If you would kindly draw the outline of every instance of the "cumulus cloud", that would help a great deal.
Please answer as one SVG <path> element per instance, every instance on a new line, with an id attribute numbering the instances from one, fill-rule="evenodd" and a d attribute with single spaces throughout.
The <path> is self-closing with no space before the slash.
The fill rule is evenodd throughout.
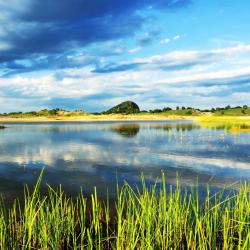
<path id="1" fill-rule="evenodd" d="M 61 69 L 57 72 L 51 73 L 45 76 L 38 77 L 20 76 L 7 79 L 0 79 L 1 95 L 2 99 L 10 100 L 15 97 L 26 100 L 25 105 L 30 98 L 30 103 L 34 103 L 34 98 L 38 100 L 36 103 L 43 103 L 43 105 L 49 107 L 80 108 L 90 111 L 100 111 L 110 107 L 115 104 L 126 99 L 131 99 L 139 103 L 142 109 L 147 109 L 157 107 L 182 105 L 195 106 L 199 103 L 199 107 L 211 107 L 211 105 L 225 105 L 229 103 L 239 105 L 247 104 L 249 99 L 244 92 L 248 93 L 250 85 L 250 66 L 246 63 L 245 58 L 249 53 L 249 45 L 224 49 L 207 51 L 179 51 L 173 52 L 163 55 L 139 58 L 119 64 L 111 64 L 98 68 L 94 66 L 83 66 L 76 69 Z M 239 58 L 242 52 L 244 56 L 242 64 Z M 234 64 L 233 57 L 237 57 L 237 64 Z M 58 79 L 58 75 L 64 77 Z"/>
<path id="2" fill-rule="evenodd" d="M 192 68 L 196 66 L 208 66 L 218 62 L 220 63 L 227 60 L 231 61 L 232 57 L 236 57 L 242 54 L 250 54 L 250 45 L 237 45 L 237 46 L 221 49 L 212 50 L 204 51 L 175 51 L 162 55 L 156 55 L 148 57 L 134 59 L 130 61 L 128 61 L 99 66 L 98 69 L 95 69 L 94 72 L 105 73 L 124 71 L 147 68 L 156 69 L 160 69 L 164 71 L 175 71 L 186 70 Z"/>

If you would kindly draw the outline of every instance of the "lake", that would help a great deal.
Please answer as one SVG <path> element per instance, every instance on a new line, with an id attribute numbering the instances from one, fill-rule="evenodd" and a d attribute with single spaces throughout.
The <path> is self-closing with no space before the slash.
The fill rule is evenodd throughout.
<path id="1" fill-rule="evenodd" d="M 218 189 L 226 185 L 237 189 L 238 182 L 250 179 L 250 133 L 241 133 L 235 134 L 228 132 L 222 128 L 215 129 L 203 128 L 197 124 L 190 121 L 164 121 L 150 122 L 80 122 L 30 123 L 9 123 L 3 124 L 8 128 L 0 130 L 0 192 L 7 199 L 12 199 L 21 195 L 25 183 L 33 185 L 36 181 L 42 169 L 46 168 L 43 179 L 43 188 L 46 183 L 54 187 L 61 185 L 67 193 L 72 194 L 78 193 L 81 187 L 86 194 L 91 194 L 95 185 L 99 194 L 104 197 L 108 188 L 111 197 L 115 192 L 116 182 L 122 184 L 125 180 L 133 186 L 140 184 L 142 172 L 147 183 L 154 183 L 160 181 L 161 171 L 165 172 L 167 184 L 175 184 L 177 173 L 179 181 L 183 186 L 190 187 L 196 185 L 198 179 L 200 187 L 206 187 L 208 182 L 213 188 Z"/>

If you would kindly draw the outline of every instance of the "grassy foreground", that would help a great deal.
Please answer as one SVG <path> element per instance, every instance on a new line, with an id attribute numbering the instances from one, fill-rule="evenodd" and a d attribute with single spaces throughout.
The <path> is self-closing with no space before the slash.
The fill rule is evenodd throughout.
<path id="1" fill-rule="evenodd" d="M 175 189 L 171 188 L 168 193 L 166 190 L 164 173 L 160 190 L 154 186 L 147 188 L 142 177 L 142 190 L 134 191 L 128 184 L 124 184 L 120 191 L 117 187 L 117 199 L 116 204 L 109 204 L 108 198 L 104 203 L 99 201 L 96 189 L 90 199 L 91 209 L 87 208 L 87 202 L 81 191 L 76 200 L 66 197 L 61 189 L 56 191 L 49 187 L 48 196 L 39 195 L 40 178 L 32 193 L 26 188 L 24 207 L 20 208 L 18 201 L 14 203 L 12 208 L 6 209 L 3 203 L 0 207 L 0 249 L 210 249 L 249 249 L 250 245 L 250 186 L 246 183 L 241 185 L 239 192 L 223 198 L 223 191 L 215 195 L 211 195 L 208 187 L 205 202 L 201 203 L 197 190 L 193 191 L 191 195 L 182 192 L 178 183 Z M 116 205 L 114 215 L 110 212 L 110 207 Z"/>

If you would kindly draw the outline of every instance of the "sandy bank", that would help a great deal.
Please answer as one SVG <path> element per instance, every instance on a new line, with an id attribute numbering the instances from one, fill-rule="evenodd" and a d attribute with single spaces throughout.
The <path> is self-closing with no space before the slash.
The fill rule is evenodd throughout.
<path id="1" fill-rule="evenodd" d="M 195 117 L 185 116 L 178 116 L 154 115 L 155 114 L 149 115 L 143 115 L 139 114 L 133 115 L 125 115 L 115 114 L 113 115 L 90 115 L 71 117 L 60 116 L 54 117 L 29 117 L 31 118 L 24 117 L 20 118 L 8 117 L 0 117 L 0 123 L 5 123 L 14 122 L 12 123 L 21 122 L 19 123 L 26 122 L 84 122 L 101 121 L 99 122 L 106 121 L 150 121 L 154 120 L 158 121 L 163 120 L 191 120 Z"/>

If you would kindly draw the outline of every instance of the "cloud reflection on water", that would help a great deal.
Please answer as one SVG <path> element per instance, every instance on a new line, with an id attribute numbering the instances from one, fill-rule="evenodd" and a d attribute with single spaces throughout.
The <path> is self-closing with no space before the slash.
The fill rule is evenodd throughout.
<path id="1" fill-rule="evenodd" d="M 210 181 L 215 187 L 241 180 L 250 178 L 250 154 L 249 150 L 250 134 L 238 135 L 232 135 L 223 132 L 223 140 L 221 137 L 222 131 L 203 129 L 195 124 L 168 124 L 162 122 L 152 123 L 141 123 L 103 123 L 83 124 L 79 123 L 67 124 L 62 123 L 52 124 L 23 125 L 13 124 L 8 130 L 2 131 L 0 139 L 0 178 L 1 182 L 0 187 L 1 192 L 8 192 L 4 186 L 9 180 L 8 190 L 15 188 L 18 183 L 31 182 L 35 180 L 33 172 L 37 175 L 42 168 L 46 165 L 46 175 L 45 179 L 48 183 L 56 185 L 63 184 L 67 190 L 79 190 L 79 186 L 83 186 L 90 192 L 94 185 L 105 191 L 107 186 L 112 189 L 118 175 L 121 182 L 125 179 L 134 184 L 139 183 L 141 171 L 148 182 L 154 182 L 163 169 L 166 173 L 168 183 L 175 183 L 176 172 L 179 173 L 181 183 L 185 185 L 194 185 L 198 176 L 200 184 L 205 184 Z"/>

